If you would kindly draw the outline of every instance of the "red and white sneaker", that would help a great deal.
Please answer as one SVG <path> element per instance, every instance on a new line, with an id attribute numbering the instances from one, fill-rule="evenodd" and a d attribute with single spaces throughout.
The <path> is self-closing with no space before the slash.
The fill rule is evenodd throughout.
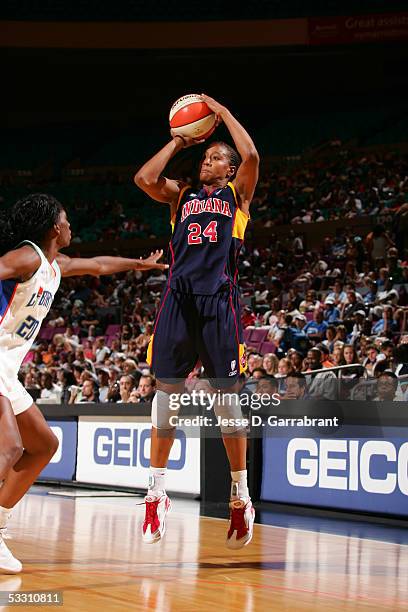
<path id="1" fill-rule="evenodd" d="M 171 509 L 171 502 L 169 498 L 165 493 L 159 497 L 151 496 L 145 496 L 145 503 L 146 507 L 145 518 L 143 525 L 142 535 L 144 543 L 155 543 L 162 539 L 165 533 L 165 519 L 167 514 Z"/>
<path id="2" fill-rule="evenodd" d="M 255 511 L 250 498 L 240 499 L 230 501 L 230 521 L 226 544 L 229 549 L 239 549 L 249 544 L 253 535 L 253 527 L 255 515 Z"/>

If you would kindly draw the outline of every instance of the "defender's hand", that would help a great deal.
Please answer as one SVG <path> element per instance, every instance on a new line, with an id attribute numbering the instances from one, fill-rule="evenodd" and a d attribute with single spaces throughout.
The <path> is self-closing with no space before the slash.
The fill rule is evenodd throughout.
<path id="1" fill-rule="evenodd" d="M 163 255 L 163 249 L 151 253 L 149 257 L 145 259 L 140 258 L 135 265 L 135 269 L 138 270 L 159 269 L 162 270 L 168 269 L 168 264 L 158 263 L 157 262 Z"/>

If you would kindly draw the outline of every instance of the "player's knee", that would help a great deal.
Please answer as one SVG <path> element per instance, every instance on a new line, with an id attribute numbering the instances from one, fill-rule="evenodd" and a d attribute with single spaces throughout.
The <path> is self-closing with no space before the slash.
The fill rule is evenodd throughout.
<path id="1" fill-rule="evenodd" d="M 214 407 L 214 412 L 218 420 L 221 419 L 220 426 L 221 432 L 224 434 L 233 434 L 245 429 L 242 423 L 242 413 L 240 405 L 239 396 L 237 393 L 225 393 L 220 395 L 220 399 L 215 402 Z"/>
<path id="2" fill-rule="evenodd" d="M 176 426 L 174 417 L 177 417 L 179 409 L 179 404 L 178 404 L 176 394 L 170 394 L 158 389 L 152 402 L 152 409 L 151 418 L 152 424 L 156 429 L 163 430 L 173 430 Z"/>
<path id="3" fill-rule="evenodd" d="M 24 450 L 21 441 L 16 440 L 6 448 L 4 449 L 2 453 L 4 461 L 7 465 L 7 469 L 11 469 L 18 461 L 22 455 Z"/>
<path id="4" fill-rule="evenodd" d="M 50 430 L 47 440 L 47 454 L 52 458 L 57 451 L 59 446 L 59 441 L 56 435 Z"/>

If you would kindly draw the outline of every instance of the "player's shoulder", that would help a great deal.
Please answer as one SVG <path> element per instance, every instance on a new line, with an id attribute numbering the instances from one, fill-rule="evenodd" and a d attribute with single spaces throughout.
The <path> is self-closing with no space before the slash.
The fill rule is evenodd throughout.
<path id="1" fill-rule="evenodd" d="M 8 253 L 11 257 L 23 267 L 38 266 L 39 262 L 41 262 L 41 258 L 38 252 L 29 244 L 22 244 Z"/>
<path id="2" fill-rule="evenodd" d="M 28 245 L 22 245 L 8 252 L 1 257 L 1 267 L 4 279 L 8 278 L 25 279 L 33 275 L 38 270 L 41 265 L 41 258 L 37 252 Z"/>

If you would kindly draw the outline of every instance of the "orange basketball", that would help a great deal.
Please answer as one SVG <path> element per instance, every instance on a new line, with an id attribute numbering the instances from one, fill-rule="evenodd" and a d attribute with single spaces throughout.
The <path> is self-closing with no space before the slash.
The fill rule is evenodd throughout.
<path id="1" fill-rule="evenodd" d="M 169 118 L 170 126 L 174 133 L 182 136 L 186 136 L 195 139 L 206 139 L 212 134 L 215 128 L 216 118 L 215 113 L 202 100 L 200 95 L 196 94 L 188 94 L 178 99 L 171 107 Z"/>

